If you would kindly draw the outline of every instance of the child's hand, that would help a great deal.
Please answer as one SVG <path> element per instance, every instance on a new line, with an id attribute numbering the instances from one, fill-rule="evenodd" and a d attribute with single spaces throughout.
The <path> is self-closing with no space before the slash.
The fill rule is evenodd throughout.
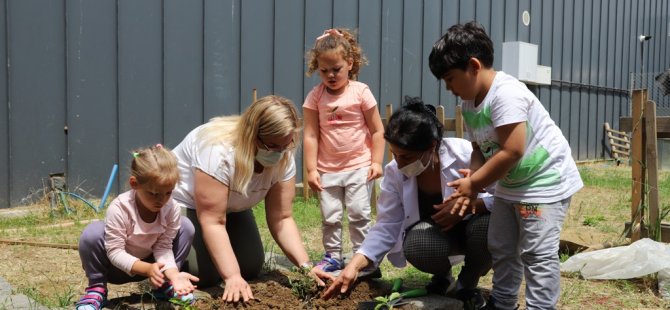
<path id="1" fill-rule="evenodd" d="M 173 287 L 174 292 L 179 295 L 185 295 L 191 293 L 195 290 L 196 286 L 191 283 L 196 282 L 200 279 L 186 272 L 180 272 L 171 279 Z"/>
<path id="2" fill-rule="evenodd" d="M 380 164 L 378 163 L 372 163 L 370 167 L 368 172 L 367 181 L 370 181 L 378 178 L 382 176 L 383 174 L 383 170 Z"/>
<path id="3" fill-rule="evenodd" d="M 475 206 L 471 197 L 476 196 L 478 192 L 473 192 L 472 183 L 470 177 L 465 177 L 452 182 L 447 183 L 447 185 L 454 188 L 454 192 L 448 197 L 443 201 L 446 203 L 451 201 L 455 201 L 453 206 L 450 212 L 452 215 L 458 213 L 459 216 L 463 216 L 468 208 L 471 208 L 471 211 L 474 215 L 475 211 Z"/>
<path id="4" fill-rule="evenodd" d="M 308 174 L 307 179 L 308 177 L 308 183 L 310 187 L 313 191 L 318 192 L 323 191 L 323 188 L 321 187 L 320 174 L 316 170 L 309 173 Z"/>
<path id="5" fill-rule="evenodd" d="M 149 273 L 149 277 L 152 287 L 157 288 L 161 286 L 165 280 L 164 281 L 164 276 L 162 271 L 161 270 L 165 263 L 161 263 L 157 262 L 156 263 L 152 263 L 151 266 Z"/>

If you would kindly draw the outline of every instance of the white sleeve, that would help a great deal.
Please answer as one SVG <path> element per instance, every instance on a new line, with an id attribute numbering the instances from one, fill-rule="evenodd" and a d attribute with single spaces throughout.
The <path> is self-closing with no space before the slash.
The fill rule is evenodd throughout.
<path id="1" fill-rule="evenodd" d="M 524 122 L 528 120 L 529 111 L 532 101 L 524 95 L 526 93 L 514 85 L 500 85 L 497 90 L 494 99 L 490 102 L 492 124 L 494 128 L 509 124 Z"/>
<path id="2" fill-rule="evenodd" d="M 193 159 L 192 168 L 196 168 L 213 177 L 222 183 L 228 186 L 231 178 L 234 172 L 234 153 L 232 149 L 221 145 L 211 145 L 198 148 Z"/>

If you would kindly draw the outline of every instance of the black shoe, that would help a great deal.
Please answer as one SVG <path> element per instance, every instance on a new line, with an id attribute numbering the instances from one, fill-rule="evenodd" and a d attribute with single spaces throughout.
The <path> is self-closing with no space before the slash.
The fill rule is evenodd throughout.
<path id="1" fill-rule="evenodd" d="M 491 295 L 488 302 L 484 308 L 484 310 L 497 310 L 499 309 L 495 306 L 495 302 L 493 297 Z M 518 303 L 515 309 L 516 310 L 520 309 Z"/>
<path id="2" fill-rule="evenodd" d="M 445 296 L 449 295 L 454 289 L 456 286 L 456 281 L 452 277 L 448 277 L 443 275 L 433 275 L 429 284 L 425 287 L 429 294 L 435 294 Z"/>
<path id="3" fill-rule="evenodd" d="M 486 299 L 482 295 L 481 290 L 474 288 L 476 289 L 460 289 L 457 293 L 457 298 L 463 302 L 463 310 L 479 310 L 488 309 Z"/>

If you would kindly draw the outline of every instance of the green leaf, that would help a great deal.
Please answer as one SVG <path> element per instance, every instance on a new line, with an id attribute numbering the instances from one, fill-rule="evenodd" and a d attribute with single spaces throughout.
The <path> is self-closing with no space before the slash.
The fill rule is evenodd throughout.
<path id="1" fill-rule="evenodd" d="M 393 294 L 392 292 L 388 299 L 390 301 L 392 301 L 401 297 L 401 294 L 397 292 L 393 292 Z"/>
<path id="2" fill-rule="evenodd" d="M 375 297 L 374 300 L 375 300 L 382 303 L 386 303 L 390 300 L 389 299 L 385 297 L 379 296 L 380 297 Z"/>

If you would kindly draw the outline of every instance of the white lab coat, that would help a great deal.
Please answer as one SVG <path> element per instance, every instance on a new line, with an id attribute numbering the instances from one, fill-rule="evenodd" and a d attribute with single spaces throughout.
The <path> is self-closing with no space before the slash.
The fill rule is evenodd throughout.
<path id="1" fill-rule="evenodd" d="M 357 252 L 367 257 L 377 267 L 387 253 L 389 261 L 396 267 L 406 267 L 406 261 L 402 247 L 406 229 L 420 220 L 416 177 L 407 178 L 398 168 L 395 160 L 394 160 L 385 166 L 384 177 L 381 182 L 381 192 L 377 204 L 377 214 L 376 223 L 372 226 L 361 247 Z M 469 168 L 472 146 L 469 141 L 458 138 L 443 138 L 439 150 L 442 191 L 442 196 L 446 198 L 452 194 L 453 188 L 447 186 L 446 183 L 463 177 L 457 170 Z M 492 203 L 491 194 L 483 194 L 482 196 L 488 197 L 485 202 L 488 209 Z"/>

